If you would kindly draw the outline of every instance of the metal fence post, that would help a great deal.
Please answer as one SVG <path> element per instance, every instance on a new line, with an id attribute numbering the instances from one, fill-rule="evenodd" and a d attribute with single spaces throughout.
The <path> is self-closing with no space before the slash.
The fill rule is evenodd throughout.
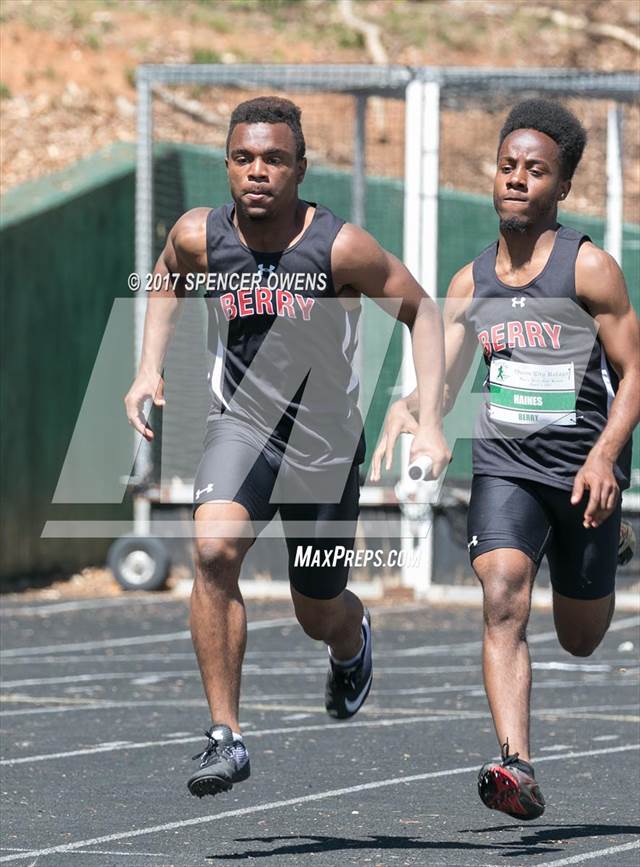
<path id="1" fill-rule="evenodd" d="M 412 81 L 407 88 L 406 102 L 404 246 L 405 263 L 430 296 L 437 297 L 437 273 L 439 161 L 439 131 L 440 87 L 437 82 Z M 403 585 L 413 587 L 417 596 L 427 596 L 433 575 L 433 513 L 430 504 L 424 519 L 417 522 L 410 521 L 403 515 L 401 522 L 403 548 L 407 548 L 406 540 L 411 540 L 410 550 L 418 556 L 407 558 L 402 567 Z M 405 328 L 403 337 L 402 386 L 404 395 L 415 386 L 411 338 Z M 401 445 L 401 479 L 406 485 L 409 460 L 410 438 L 404 436 Z M 429 496 L 432 490 L 425 488 L 425 495 Z"/>
<path id="2" fill-rule="evenodd" d="M 367 95 L 359 93 L 355 97 L 356 106 L 354 131 L 353 152 L 352 197 L 351 222 L 362 227 L 366 226 L 366 121 Z"/>
<path id="3" fill-rule="evenodd" d="M 623 191 L 622 148 L 622 125 L 623 117 L 622 108 L 619 103 L 614 103 L 608 107 L 607 122 L 607 143 L 606 156 L 607 178 L 605 250 L 622 266 L 623 226 Z"/>
<path id="4" fill-rule="evenodd" d="M 152 270 L 152 242 L 153 204 L 152 189 L 153 177 L 152 140 L 152 93 L 151 82 L 144 67 L 140 67 L 137 72 L 137 93 L 138 103 L 136 151 L 137 155 L 135 195 L 135 267 L 143 287 L 146 274 Z M 136 295 L 134 305 L 135 326 L 134 333 L 134 363 L 136 372 L 140 361 L 143 338 L 147 295 L 141 287 Z M 135 454 L 134 475 L 137 480 L 145 479 L 151 469 L 151 445 L 143 438 L 139 446 L 134 446 Z M 138 435 L 135 434 L 134 442 L 138 444 Z"/>

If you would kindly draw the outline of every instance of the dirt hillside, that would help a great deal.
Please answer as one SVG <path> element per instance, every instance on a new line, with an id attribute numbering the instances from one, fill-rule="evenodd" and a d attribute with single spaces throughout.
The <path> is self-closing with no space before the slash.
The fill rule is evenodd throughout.
<path id="1" fill-rule="evenodd" d="M 638 71 L 640 5 L 632 0 L 552 0 L 542 5 L 519 2 L 468 0 L 288 0 L 2 0 L 0 38 L 0 105 L 2 113 L 1 191 L 64 167 L 112 142 L 135 140 L 135 67 L 142 63 L 214 62 L 315 63 L 368 63 L 375 59 L 376 45 L 366 38 L 361 22 L 375 25 L 382 59 L 398 64 L 492 67 L 574 67 L 588 69 Z M 506 105 L 469 102 L 460 110 L 443 112 L 441 182 L 455 188 L 486 194 L 493 167 L 495 135 Z M 301 97 L 311 156 L 338 166 L 350 165 L 351 100 L 339 97 Z M 222 116 L 222 123 L 211 125 L 158 100 L 155 131 L 158 138 L 219 144 L 223 141 L 226 116 L 239 96 L 236 92 L 194 88 L 178 93 L 204 111 Z M 600 102 L 573 103 L 590 131 L 590 147 L 574 186 L 573 207 L 592 213 L 604 212 L 604 138 L 606 105 Z M 370 110 L 367 163 L 371 172 L 401 176 L 403 152 L 402 104 L 389 101 Z M 640 120 L 637 106 L 625 110 L 625 213 L 628 220 L 640 221 Z"/>

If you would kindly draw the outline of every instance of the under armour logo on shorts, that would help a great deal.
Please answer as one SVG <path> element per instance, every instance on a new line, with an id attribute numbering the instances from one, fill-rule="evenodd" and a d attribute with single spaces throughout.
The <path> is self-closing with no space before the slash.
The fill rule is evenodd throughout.
<path id="1" fill-rule="evenodd" d="M 467 546 L 468 550 L 472 550 L 470 549 L 478 545 L 478 539 L 477 535 L 473 535 Z"/>
<path id="2" fill-rule="evenodd" d="M 512 304 L 512 308 L 515 308 L 517 306 L 521 307 L 521 308 L 525 306 L 525 304 L 526 298 L 521 296 L 521 297 L 517 298 L 515 297 L 511 299 Z"/>
<path id="3" fill-rule="evenodd" d="M 205 488 L 197 490 L 195 493 L 195 500 L 199 499 L 202 494 L 206 493 L 210 493 L 213 491 L 213 487 L 214 487 L 213 483 L 209 483 Z"/>

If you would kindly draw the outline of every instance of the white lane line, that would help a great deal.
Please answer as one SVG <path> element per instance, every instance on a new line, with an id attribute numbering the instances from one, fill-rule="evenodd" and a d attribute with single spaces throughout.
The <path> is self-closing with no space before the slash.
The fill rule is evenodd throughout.
<path id="1" fill-rule="evenodd" d="M 110 648 L 118 646 L 129 646 L 158 643 L 191 639 L 191 634 L 189 630 L 184 630 L 176 632 L 163 634 L 131 636 L 124 638 L 114 638 L 97 641 L 80 642 L 71 644 L 59 644 L 34 647 L 12 648 L 0 652 L 0 658 L 8 658 L 78 650 L 85 650 L 101 648 Z M 281 618 L 250 622 L 247 627 L 248 631 L 255 631 L 282 626 L 297 624 L 297 620 L 292 617 Z"/>
<path id="2" fill-rule="evenodd" d="M 464 653 L 468 651 L 477 650 L 481 648 L 482 642 L 477 640 L 454 644 L 442 645 L 424 645 L 398 650 L 392 650 L 386 651 L 386 655 L 399 658 L 427 655 L 445 655 L 453 652 L 460 653 Z"/>
<path id="3" fill-rule="evenodd" d="M 163 853 L 157 853 L 134 851 L 121 851 L 105 850 L 88 849 L 84 850 L 76 850 L 73 854 L 103 855 L 116 856 L 122 856 L 131 858 L 133 856 L 158 857 L 173 858 L 173 856 Z"/>
<path id="4" fill-rule="evenodd" d="M 142 852 L 137 850 L 119 851 L 90 849 L 79 849 L 70 854 L 111 855 L 132 857 L 135 856 L 161 857 L 170 858 L 173 856 L 162 853 Z M 0 851 L 15 852 L 25 853 L 26 858 L 29 851 L 26 847 L 10 847 L 0 846 Z"/>
<path id="5" fill-rule="evenodd" d="M 544 689 L 571 689 L 586 688 L 590 689 L 603 687 L 611 689 L 612 685 L 611 679 L 599 679 L 597 680 L 554 680 L 534 682 L 533 687 L 534 692 Z M 484 684 L 464 685 L 452 685 L 416 688 L 402 692 L 418 695 L 454 692 L 464 693 L 468 698 L 479 697 L 485 698 Z M 614 684 L 616 688 L 632 687 L 637 690 L 638 684 L 637 678 L 626 680 L 616 680 Z M 380 690 L 376 690 L 377 695 L 383 694 Z"/>
<path id="6" fill-rule="evenodd" d="M 181 661 L 194 661 L 194 651 L 179 653 L 163 653 L 160 660 L 157 653 L 143 654 L 89 654 L 50 656 L 24 657 L 17 657 L 1 660 L 1 664 L 4 670 L 10 665 L 57 665 L 64 666 L 74 664 L 86 664 L 90 662 L 103 663 L 120 662 L 124 663 L 145 662 L 151 661 L 158 663 Z M 291 658 L 288 653 L 286 658 Z M 281 659 L 283 654 L 279 653 Z M 627 659 L 626 664 L 631 660 Z"/>
<path id="7" fill-rule="evenodd" d="M 176 700 L 164 700 L 114 701 L 98 699 L 87 699 L 85 703 L 70 706 L 17 709 L 0 711 L 0 717 L 23 716 L 64 713 L 79 711 L 101 711 L 111 709 L 133 709 L 147 707 L 176 707 Z M 317 700 L 317 693 L 278 693 L 243 697 L 242 704 L 261 701 L 308 700 Z M 568 713 L 587 712 L 623 711 L 627 710 L 636 711 L 638 707 L 637 703 L 614 705 L 602 705 L 571 708 Z M 192 707 L 206 710 L 206 700 L 202 699 L 180 699 L 180 707 Z M 376 695 L 414 695 L 417 690 L 376 690 Z M 17 703 L 21 701 L 52 701 L 54 697 L 33 698 L 29 696 L 13 696 L 10 700 Z M 567 708 L 563 706 L 556 709 L 551 708 L 531 712 L 548 714 L 567 713 Z M 430 708 L 431 713 L 449 713 L 451 709 L 438 709 Z M 69 699 L 59 698 L 62 703 L 70 701 Z M 5 699 L 5 704 L 10 702 Z"/>
<path id="8" fill-rule="evenodd" d="M 614 620 L 608 628 L 607 633 L 612 632 L 620 631 L 640 626 L 640 616 L 630 616 L 630 617 Z M 528 643 L 537 643 L 555 639 L 557 638 L 557 634 L 555 630 L 536 634 L 528 637 Z"/>
<path id="9" fill-rule="evenodd" d="M 124 638 L 34 647 L 12 648 L 0 652 L 1 659 L 78 650 L 86 650 L 102 648 L 112 648 L 118 646 L 131 646 L 185 640 L 192 638 L 189 629 L 177 632 L 155 635 L 132 636 Z M 387 651 L 388 655 L 400 657 L 426 654 L 430 653 L 443 654 L 454 652 L 464 652 L 481 648 L 481 641 L 475 641 L 447 645 L 425 646 Z M 297 620 L 291 617 L 260 621 L 253 621 L 248 624 L 248 631 L 253 631 L 296 624 Z M 609 627 L 609 632 L 623 630 L 640 624 L 640 617 L 635 616 L 615 621 Z M 554 631 L 529 636 L 527 641 L 531 644 L 544 642 L 557 638 Z M 402 613 L 395 609 L 377 609 L 387 613 Z M 423 610 L 423 607 L 411 607 L 404 610 Z"/>
<path id="10" fill-rule="evenodd" d="M 157 654 L 89 654 L 34 657 L 3 659 L 1 664 L 5 668 L 10 665 L 67 665 L 93 663 L 126 663 L 149 662 L 160 663 L 194 661 L 194 651 L 179 653 L 163 653 L 160 660 Z M 569 663 L 558 661 L 533 661 L 533 667 L 542 670 L 609 671 L 616 668 L 634 669 L 638 668 L 638 657 L 630 656 L 625 658 L 605 659 L 597 663 Z M 281 651 L 272 653 L 253 651 L 245 654 L 245 661 L 256 659 L 266 660 L 270 658 L 281 660 L 285 655 L 287 660 L 298 659 L 301 665 L 324 664 L 324 660 L 319 659 L 317 654 L 286 652 Z M 477 670 L 481 663 L 479 657 L 476 661 L 449 667 L 438 665 L 431 659 L 431 667 L 420 669 L 428 672 Z M 385 649 L 380 651 L 386 660 L 390 655 Z"/>
<path id="11" fill-rule="evenodd" d="M 202 741 L 202 735 L 197 736 L 175 737 L 145 742 L 120 741 L 105 743 L 77 750 L 18 757 L 0 760 L 0 766 L 12 766 L 20 764 L 55 760 L 95 754 L 161 747 Z M 421 722 L 442 722 L 461 721 L 486 718 L 487 713 L 484 709 L 479 711 L 443 709 L 430 709 L 420 712 L 416 709 L 398 709 L 396 712 L 406 714 L 403 718 L 367 719 L 350 722 L 348 728 L 403 725 Z M 584 714 L 577 708 L 538 709 L 531 712 L 532 717 L 544 719 L 550 717 L 555 720 L 562 719 L 600 719 L 637 723 L 639 718 L 635 715 L 608 715 L 604 713 L 604 706 L 587 708 Z M 257 737 L 274 734 L 282 734 L 339 729 L 345 731 L 344 723 L 324 723 L 311 725 L 287 727 L 247 732 L 248 737 Z M 297 706 L 269 705 L 264 703 L 264 699 L 250 702 L 245 699 L 242 708 L 249 710 L 311 711 L 312 713 L 321 712 L 321 708 Z M 386 713 L 383 708 L 368 708 L 371 713 Z M 613 705 L 612 710 L 620 710 Z M 96 710 L 102 709 L 97 705 Z"/>
<path id="12" fill-rule="evenodd" d="M 605 663 L 574 663 L 554 661 L 544 662 L 534 662 L 531 663 L 532 669 L 558 671 L 593 672 L 609 672 L 613 671 L 613 666 Z M 631 668 L 638 668 L 634 664 Z"/>
<path id="13" fill-rule="evenodd" d="M 610 847 L 603 849 L 579 854 L 572 856 L 542 863 L 537 863 L 535 867 L 564 867 L 568 865 L 576 864 L 602 857 L 613 855 L 640 848 L 640 841 L 634 841 L 632 842 Z"/>
<path id="14" fill-rule="evenodd" d="M 24 702 L 31 704 L 47 701 L 61 701 L 62 707 L 42 707 L 0 711 L 0 717 L 11 716 L 32 716 L 41 714 L 64 713 L 93 710 L 97 711 L 126 708 L 131 709 L 146 707 L 176 707 L 175 699 L 142 699 L 138 701 L 113 701 L 97 698 L 78 699 L 78 704 L 68 704 L 75 699 L 49 696 L 40 698 L 26 695 L 14 695 L 5 697 L 3 704 L 10 704 Z M 530 711 L 537 714 L 554 714 L 561 713 L 570 714 L 593 711 L 638 711 L 638 703 L 632 704 L 604 704 L 573 707 L 544 708 Z M 259 701 L 286 701 L 290 699 L 295 701 L 318 700 L 318 695 L 314 692 L 285 692 L 243 696 L 243 707 L 246 702 L 250 704 Z M 376 689 L 375 696 L 388 696 L 413 695 L 422 690 L 418 689 Z M 180 699 L 180 707 L 197 707 L 206 710 L 207 705 L 204 698 Z M 451 713 L 451 708 L 432 708 L 429 713 Z M 433 701 L 432 697 L 425 699 L 415 699 L 416 703 Z"/>
<path id="15" fill-rule="evenodd" d="M 154 748 L 176 744 L 183 744 L 203 741 L 203 735 L 146 742 L 122 742 L 116 745 L 112 744 L 105 744 L 94 747 L 71 751 L 36 755 L 17 758 L 0 760 L 0 766 L 10 766 L 27 763 L 52 760 L 99 753 L 139 749 Z M 387 727 L 412 724 L 417 722 L 450 721 L 461 719 L 478 718 L 487 717 L 485 712 L 475 714 L 471 717 L 469 712 L 464 712 L 465 716 L 453 713 L 449 716 L 429 716 L 425 715 L 395 719 L 382 719 L 360 720 L 350 722 L 348 728 L 361 727 Z M 339 729 L 344 731 L 344 723 L 325 723 L 314 725 L 285 727 L 248 732 L 248 736 L 255 737 L 278 734 L 286 734 Z"/>
<path id="16" fill-rule="evenodd" d="M 106 663 L 113 663 L 193 661 L 194 655 L 193 650 L 183 652 L 163 653 L 160 660 L 157 653 L 121 654 L 88 654 L 17 657 L 2 659 L 2 665 L 55 665 L 84 664 L 89 662 Z M 576 670 L 598 670 L 602 666 L 609 666 L 605 670 L 616 668 L 635 668 L 638 664 L 638 656 L 629 656 L 612 659 L 604 659 L 597 663 L 575 663 L 559 661 L 533 661 L 533 667 L 541 669 Z M 285 654 L 287 660 L 299 660 L 300 664 L 324 664 L 324 660 L 319 660 L 317 653 L 306 651 L 278 651 L 266 652 L 256 651 L 247 651 L 244 658 L 246 662 L 255 659 L 265 660 L 270 659 L 281 660 Z M 425 669 L 432 672 L 475 669 L 480 666 L 479 656 L 477 660 L 448 669 L 431 660 L 431 668 Z M 387 659 L 398 655 L 384 648 L 378 651 Z M 551 647 L 548 652 L 555 652 Z M 458 655 L 449 653 L 454 658 Z"/>
<path id="17" fill-rule="evenodd" d="M 279 801 L 265 803 L 206 816 L 197 817 L 106 835 L 99 837 L 1 857 L 0 863 L 72 851 L 118 840 L 129 839 L 146 835 L 187 828 L 215 821 L 249 815 L 362 792 L 415 782 L 473 772 L 477 770 L 476 765 L 382 780 L 331 790 Z M 624 746 L 566 753 L 562 755 L 545 756 L 535 759 L 536 763 L 551 761 L 557 762 L 569 759 L 595 756 L 640 749 L 640 744 L 629 744 Z M 555 867 L 559 867 L 559 862 L 555 862 Z"/>
<path id="18" fill-rule="evenodd" d="M 131 606 L 133 602 L 138 601 L 144 606 L 161 603 L 180 603 L 184 604 L 182 600 L 172 597 L 163 596 L 143 597 L 145 596 L 130 597 L 123 597 L 96 599 L 49 603 L 31 606 L 16 606 L 6 605 L 0 606 L 0 615 L 8 618 L 15 615 L 48 615 L 52 613 L 64 613 L 69 611 L 86 610 L 97 608 Z"/>
<path id="19" fill-rule="evenodd" d="M 398 650 L 387 651 L 386 655 L 394 657 L 409 657 L 434 654 L 438 655 L 454 653 L 464 653 L 469 651 L 481 649 L 483 643 L 479 640 L 453 644 L 424 645 Z M 640 625 L 640 616 L 632 616 L 613 621 L 607 631 L 614 632 L 636 627 Z M 537 644 L 557 639 L 557 634 L 554 630 L 527 636 L 528 644 Z"/>
<path id="20" fill-rule="evenodd" d="M 485 698 L 484 685 L 479 683 L 468 685 L 469 684 L 426 687 L 415 687 L 411 689 L 393 690 L 376 689 L 376 695 L 395 695 L 430 696 L 455 692 L 462 694 L 469 698 Z M 586 681 L 552 680 L 545 682 L 538 682 L 533 685 L 534 692 L 544 689 L 549 689 L 606 688 L 610 689 L 612 685 L 610 678 Z M 65 710 L 86 709 L 82 707 L 68 709 L 54 708 L 15 710 L 1 711 L 0 717 L 5 715 L 30 714 L 42 712 L 65 712 Z M 291 693 L 260 696 L 261 699 L 284 698 L 317 698 L 316 693 Z M 615 686 L 619 688 L 638 687 L 638 678 L 628 679 L 616 681 Z M 144 700 L 140 702 L 127 703 L 113 702 L 112 707 L 144 706 Z M 104 700 L 87 698 L 87 709 L 102 706 L 97 703 Z M 161 705 L 168 704 L 175 707 L 175 702 L 152 701 L 148 703 Z M 44 702 L 51 700 L 65 700 L 42 696 L 37 699 Z M 136 676 L 119 673 L 117 678 L 123 678 Z M 190 699 L 180 702 L 197 706 L 198 702 L 194 704 Z M 3 698 L 0 703 L 7 704 L 12 697 Z M 429 701 L 429 698 L 417 699 L 416 701 Z M 380 670 L 376 668 L 376 674 L 380 674 Z M 28 697 L 19 700 L 29 701 Z M 68 698 L 69 703 L 75 699 Z M 188 672 L 195 677 L 196 673 Z M 312 672 L 317 673 L 316 668 Z"/>
<path id="21" fill-rule="evenodd" d="M 31 678 L 0 682 L 0 689 L 23 687 L 112 680 L 130 680 L 135 684 L 143 685 L 148 678 L 153 678 L 156 683 L 173 677 L 184 678 L 191 677 L 200 678 L 200 674 L 196 669 L 183 670 L 124 672 L 111 672 L 71 675 L 42 678 Z M 276 668 L 263 668 L 253 665 L 243 666 L 242 677 L 255 677 L 317 675 L 324 673 L 324 664 L 319 661 L 318 665 L 305 667 L 287 666 Z M 419 676 L 432 676 L 443 669 L 429 669 L 422 667 L 386 667 L 376 666 L 376 675 L 388 675 L 409 674 Z M 590 686 L 611 685 L 611 679 L 597 680 L 573 680 L 543 681 L 536 684 L 536 688 L 548 688 L 552 686 L 568 686 L 577 687 L 586 685 Z M 427 691 L 432 692 L 458 690 L 465 691 L 477 689 L 481 686 L 462 684 L 424 688 Z M 632 676 L 637 674 L 640 669 L 633 667 L 626 670 L 625 682 L 621 681 L 616 685 L 623 686 L 632 685 Z M 453 670 L 477 672 L 478 666 Z M 604 674 L 604 672 L 594 672 L 594 674 Z"/>
<path id="22" fill-rule="evenodd" d="M 53 613 L 80 610 L 86 610 L 94 608 L 130 606 L 139 601 L 143 606 L 149 604 L 171 603 L 185 607 L 186 600 L 182 597 L 173 596 L 169 592 L 151 596 L 147 593 L 136 595 L 128 592 L 125 596 L 80 600 L 74 600 L 66 602 L 57 602 L 38 604 L 31 606 L 15 606 L 6 603 L 0 606 L 0 616 L 10 617 L 15 614 L 38 614 L 42 612 Z M 376 613 L 391 614 L 395 613 L 402 614 L 429 610 L 429 605 L 409 603 L 405 605 L 392 606 L 380 606 L 370 605 L 371 610 Z"/>
<path id="23" fill-rule="evenodd" d="M 108 663 L 114 662 L 118 663 L 149 662 L 161 663 L 179 661 L 186 661 L 193 662 L 195 657 L 193 650 L 183 652 L 163 653 L 160 660 L 157 653 L 141 654 L 92 654 L 92 653 L 73 655 L 21 657 L 0 660 L 4 668 L 10 665 L 40 665 L 49 664 L 54 665 L 85 664 L 89 662 Z M 263 653 L 257 651 L 246 653 L 244 658 L 247 660 L 252 658 L 261 659 L 272 657 L 280 660 L 286 655 L 287 660 L 298 659 L 302 662 L 309 664 L 316 660 L 318 656 L 307 653 L 303 656 L 293 652 Z M 633 658 L 628 658 L 619 664 L 628 664 Z"/>
<path id="24" fill-rule="evenodd" d="M 102 647 L 129 646 L 191 639 L 191 635 L 189 629 L 177 632 L 160 635 L 133 636 L 128 638 L 84 642 L 62 645 L 51 645 L 36 647 L 12 648 L 0 652 L 0 658 L 6 658 L 37 655 L 43 653 L 54 653 L 73 650 L 97 649 Z M 247 626 L 248 631 L 256 631 L 264 629 L 297 624 L 298 620 L 294 617 L 284 617 L 266 620 L 250 621 Z M 383 614 L 403 614 L 429 610 L 427 605 L 416 604 L 374 607 L 372 611 Z M 124 599 L 123 603 L 131 604 L 134 600 Z M 149 600 L 140 599 L 144 603 Z"/>
<path id="25" fill-rule="evenodd" d="M 172 678 L 200 677 L 199 670 L 190 669 L 184 670 L 125 672 L 109 672 L 59 676 L 43 678 L 30 678 L 18 680 L 6 681 L 0 684 L 0 688 L 5 689 L 30 686 L 38 686 L 111 680 L 130 680 L 137 685 L 143 686 L 147 683 L 154 683 Z M 326 660 L 319 660 L 317 665 L 304 667 L 296 666 L 283 666 L 275 668 L 263 668 L 253 665 L 245 665 L 242 672 L 243 677 L 254 676 L 267 676 L 316 675 L 325 673 Z M 398 668 L 376 667 L 376 674 L 399 674 L 432 675 L 443 669 L 411 668 L 406 667 Z M 477 671 L 478 666 L 472 667 L 452 668 L 453 672 L 466 671 Z"/>
<path id="26" fill-rule="evenodd" d="M 49 678 L 34 678 L 12 681 L 5 681 L 0 686 L 5 689 L 21 686 L 38 686 L 50 684 L 76 683 L 122 679 L 131 680 L 150 676 L 164 678 L 194 676 L 199 673 L 192 670 L 156 672 L 116 672 L 61 676 Z"/>
<path id="27" fill-rule="evenodd" d="M 150 644 L 182 640 L 186 640 L 191 637 L 189 629 L 177 632 L 140 636 L 133 636 L 125 638 L 116 638 L 94 641 L 31 647 L 14 648 L 1 651 L 0 655 L 2 659 L 15 657 L 34 656 L 41 654 L 88 649 L 106 648 Z"/>
<path id="28" fill-rule="evenodd" d="M 176 700 L 113 701 L 97 699 L 86 699 L 82 704 L 70 706 L 21 709 L 8 710 L 0 711 L 0 718 L 12 716 L 64 713 L 76 711 L 92 711 L 100 712 L 106 709 L 130 709 L 138 707 L 176 707 Z M 180 699 L 179 704 L 180 708 L 185 707 L 201 708 L 204 712 L 207 708 L 206 701 L 202 699 Z M 297 698 L 318 699 L 315 693 L 295 697 Z M 254 697 L 254 700 L 272 700 L 273 696 Z M 13 697 L 13 701 L 27 701 L 29 697 Z M 50 696 L 36 701 L 51 701 Z M 277 700 L 282 696 L 276 696 Z M 59 700 L 64 702 L 65 698 Z"/>
<path id="29" fill-rule="evenodd" d="M 48 683 L 66 683 L 63 677 L 71 680 L 91 678 L 102 679 L 110 677 L 119 678 L 128 677 L 135 678 L 140 685 L 148 679 L 150 684 L 154 678 L 164 679 L 177 674 L 199 676 L 199 672 L 192 669 L 182 669 L 178 671 L 132 671 L 98 672 L 90 674 L 66 675 L 43 678 L 29 678 L 22 680 L 8 680 L 1 685 L 6 688 L 12 686 L 42 686 Z M 299 665 L 283 665 L 270 668 L 264 668 L 258 665 L 249 663 L 243 666 L 242 675 L 315 674 L 326 672 L 327 662 L 324 655 L 316 659 L 308 660 L 308 664 L 303 667 Z M 453 665 L 421 666 L 417 668 L 386 668 L 376 666 L 376 673 L 385 674 L 422 674 L 426 675 L 449 674 L 462 674 L 469 672 L 480 673 L 480 662 L 469 665 Z M 582 671 L 599 673 L 614 671 L 611 665 L 592 665 L 566 669 L 570 671 Z M 639 666 L 626 666 L 626 671 L 640 671 Z M 539 668 L 553 670 L 554 666 L 544 664 Z M 105 661 L 111 662 L 113 658 L 109 657 Z M 156 656 L 152 661 L 159 662 Z M 195 657 L 190 654 L 191 662 Z M 559 665 L 558 670 L 565 671 Z M 534 669 L 537 663 L 533 663 Z"/>
<path id="30" fill-rule="evenodd" d="M 88 849 L 86 850 L 76 850 L 65 854 L 69 855 L 88 854 L 122 855 L 131 858 L 139 854 L 144 855 L 153 855 L 156 857 L 164 857 L 171 860 L 171 866 L 178 864 L 175 860 L 175 856 L 169 855 L 162 853 L 157 855 L 154 853 L 140 853 L 136 850 L 132 850 L 127 852 L 117 852 Z M 375 840 L 368 838 L 361 838 L 362 848 L 375 848 Z M 429 863 L 429 867 L 451 867 L 451 862 L 434 861 L 430 859 Z M 458 863 L 455 867 L 478 867 L 477 862 L 471 863 L 466 861 Z M 0 851 L 21 851 L 27 853 L 27 849 L 17 850 L 4 849 L 0 846 Z M 505 867 L 505 865 L 481 865 L 481 867 Z M 27 867 L 39 867 L 35 861 Z M 270 857 L 270 853 L 265 850 L 264 857 Z M 218 858 L 224 857 L 226 860 L 230 856 L 220 856 L 219 854 Z M 406 838 L 410 841 L 411 837 Z"/>
<path id="31" fill-rule="evenodd" d="M 140 852 L 136 850 L 121 851 L 90 849 L 80 849 L 65 853 L 71 855 L 85 854 L 118 855 L 133 857 L 139 855 L 157 857 L 174 858 L 176 857 L 163 853 L 156 853 Z M 359 838 L 362 843 L 362 848 L 375 848 L 376 840 L 369 836 Z M 434 861 L 429 859 L 429 867 L 451 867 L 451 862 Z M 0 851 L 15 852 L 28 853 L 29 850 L 25 848 L 5 847 L 0 846 Z M 468 862 L 461 862 L 455 867 L 478 867 L 477 862 L 472 864 Z M 504 865 L 482 865 L 482 867 L 504 867 Z M 269 858 L 272 854 L 265 850 L 264 856 Z M 406 841 L 410 842 L 412 838 L 409 836 Z M 221 856 L 228 860 L 230 856 Z M 173 859 L 172 864 L 177 863 Z"/>
<path id="32" fill-rule="evenodd" d="M 119 679 L 130 677 L 139 685 L 165 679 L 172 676 L 200 676 L 196 669 L 174 671 L 149 671 L 107 672 L 87 674 L 56 676 L 44 678 L 32 678 L 3 682 L 0 686 L 4 688 L 70 682 L 75 680 L 106 679 L 110 678 Z M 268 668 L 249 663 L 243 666 L 243 675 L 272 675 L 311 674 L 325 673 L 327 665 L 324 655 L 303 666 L 284 665 Z M 477 674 L 480 670 L 480 661 L 478 663 L 467 665 L 404 667 L 376 667 L 376 673 L 435 675 L 472 672 Z M 566 670 L 600 673 L 613 671 L 613 667 L 606 665 L 586 665 Z M 626 672 L 640 670 L 639 666 L 627 666 Z M 547 668 L 545 663 L 540 668 Z M 551 671 L 555 666 L 548 666 Z"/>

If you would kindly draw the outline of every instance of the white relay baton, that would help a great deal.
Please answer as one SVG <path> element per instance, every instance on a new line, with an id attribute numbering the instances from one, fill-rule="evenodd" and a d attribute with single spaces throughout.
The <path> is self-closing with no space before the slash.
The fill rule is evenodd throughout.
<path id="1" fill-rule="evenodd" d="M 409 479 L 413 481 L 427 481 L 432 480 L 431 474 L 433 467 L 433 461 L 429 456 L 424 455 L 417 458 L 414 462 L 409 465 L 408 472 Z"/>

